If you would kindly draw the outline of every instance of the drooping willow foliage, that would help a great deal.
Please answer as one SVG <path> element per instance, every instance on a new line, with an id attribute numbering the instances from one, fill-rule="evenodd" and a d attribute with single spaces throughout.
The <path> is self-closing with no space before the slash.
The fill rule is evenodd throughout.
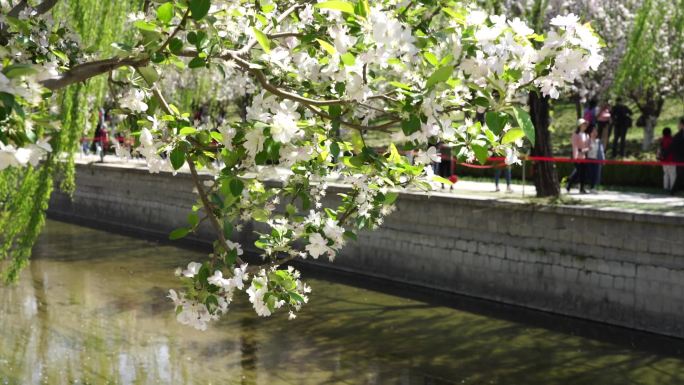
<path id="1" fill-rule="evenodd" d="M 62 128 L 58 138 L 53 139 L 53 153 L 38 167 L 10 168 L 0 172 L 0 257 L 0 266 L 3 280 L 7 282 L 14 281 L 21 270 L 28 262 L 31 250 L 43 226 L 46 211 L 55 180 L 59 180 L 60 189 L 71 194 L 75 187 L 74 157 L 82 136 L 91 134 L 85 130 L 87 121 L 97 119 L 96 109 L 102 105 L 108 89 L 107 78 L 99 76 L 85 83 L 72 85 L 57 95 L 56 103 L 61 113 Z M 67 24 L 79 34 L 84 45 L 103 57 L 113 54 L 112 42 L 125 40 L 126 33 L 125 24 L 128 13 L 141 10 L 143 4 L 141 0 L 102 1 L 98 0 L 72 0 L 60 2 L 53 12 L 56 29 Z"/>

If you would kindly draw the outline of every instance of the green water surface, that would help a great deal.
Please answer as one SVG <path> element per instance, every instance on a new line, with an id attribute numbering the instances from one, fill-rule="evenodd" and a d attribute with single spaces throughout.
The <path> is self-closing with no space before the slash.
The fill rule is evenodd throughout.
<path id="1" fill-rule="evenodd" d="M 611 327 L 466 300 L 437 298 L 437 294 L 420 294 L 361 279 L 329 278 L 329 274 L 313 271 L 304 272 L 313 290 L 310 302 L 294 321 L 288 321 L 283 313 L 270 318 L 258 318 L 241 295 L 227 316 L 203 333 L 176 323 L 166 290 L 179 286 L 172 269 L 193 260 L 201 259 L 205 253 L 50 220 L 34 253 L 35 257 L 16 286 L 0 287 L 0 384 L 359 384 L 435 385 L 440 384 L 513 384 L 517 385 L 588 384 L 684 384 L 683 341 L 635 333 Z"/>

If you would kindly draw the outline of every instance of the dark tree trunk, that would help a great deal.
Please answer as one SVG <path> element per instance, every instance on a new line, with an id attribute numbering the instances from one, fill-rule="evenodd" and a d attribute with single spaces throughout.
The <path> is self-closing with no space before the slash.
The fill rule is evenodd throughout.
<path id="1" fill-rule="evenodd" d="M 660 115 L 662 111 L 665 100 L 663 97 L 652 90 L 650 90 L 645 93 L 645 97 L 643 99 L 633 96 L 633 99 L 636 103 L 640 111 L 644 128 L 644 134 L 642 144 L 642 151 L 646 152 L 651 150 L 653 146 L 655 133 L 654 130 Z"/>
<path id="2" fill-rule="evenodd" d="M 579 94 L 575 94 L 573 98 L 574 104 L 575 104 L 576 114 L 577 119 L 579 119 L 583 117 L 583 111 L 581 103 L 581 98 Z"/>
<path id="3" fill-rule="evenodd" d="M 535 92 L 531 92 L 528 101 L 532 121 L 535 127 L 535 134 L 536 138 L 534 147 L 532 151 L 532 156 L 552 157 L 552 149 L 549 128 L 550 123 L 549 98 L 541 96 Z M 534 162 L 534 181 L 536 189 L 537 197 L 550 197 L 560 195 L 559 181 L 556 168 L 554 162 Z"/>

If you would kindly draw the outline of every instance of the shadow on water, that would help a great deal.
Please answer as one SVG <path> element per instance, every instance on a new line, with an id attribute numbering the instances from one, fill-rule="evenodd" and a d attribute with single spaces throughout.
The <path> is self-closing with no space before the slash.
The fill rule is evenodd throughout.
<path id="1" fill-rule="evenodd" d="M 182 262 L 203 257 L 201 252 L 51 221 L 36 249 L 36 257 L 17 286 L 0 288 L 0 384 L 397 384 L 420 385 L 471 384 L 533 385 L 568 384 L 684 384 L 683 341 L 456 296 L 306 267 L 305 275 L 313 288 L 311 303 L 304 307 L 295 321 L 288 321 L 283 313 L 267 319 L 257 317 L 244 297 L 238 295 L 229 315 L 202 333 L 177 324 L 166 296 L 166 289 L 179 286 L 171 271 Z"/>

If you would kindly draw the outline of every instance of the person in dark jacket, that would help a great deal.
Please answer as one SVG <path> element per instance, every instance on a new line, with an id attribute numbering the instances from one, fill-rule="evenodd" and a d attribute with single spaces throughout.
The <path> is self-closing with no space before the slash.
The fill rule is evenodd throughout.
<path id="1" fill-rule="evenodd" d="M 618 153 L 618 141 L 619 143 L 619 153 L 622 158 L 625 154 L 625 142 L 628 129 L 632 126 L 632 112 L 630 108 L 623 104 L 623 98 L 617 98 L 616 103 L 610 114 L 614 125 L 614 137 L 612 151 L 612 157 L 615 158 Z"/>
<path id="2" fill-rule="evenodd" d="M 668 163 L 674 162 L 674 157 L 672 153 L 672 142 L 673 140 L 671 128 L 665 127 L 662 132 L 662 137 L 660 140 L 658 148 L 657 159 L 665 164 L 663 164 L 663 185 L 665 191 L 671 191 L 674 186 L 674 183 L 676 179 L 676 166 Z"/>
<path id="3" fill-rule="evenodd" d="M 678 132 L 674 136 L 671 143 L 670 147 L 670 151 L 673 157 L 675 162 L 684 162 L 684 116 L 679 121 L 679 128 Z M 672 189 L 671 192 L 673 194 L 680 190 L 684 187 L 684 166 L 677 166 L 676 180 Z"/>

